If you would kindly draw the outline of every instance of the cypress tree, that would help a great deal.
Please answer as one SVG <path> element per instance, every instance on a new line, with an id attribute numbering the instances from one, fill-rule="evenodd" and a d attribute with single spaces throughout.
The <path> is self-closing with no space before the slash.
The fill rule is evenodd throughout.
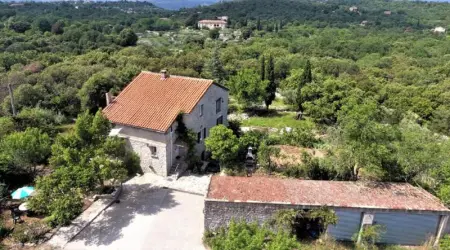
<path id="1" fill-rule="evenodd" d="M 265 70 L 266 72 L 265 63 L 265 58 L 266 57 L 262 56 L 261 63 L 261 81 L 264 81 L 265 79 Z"/>
<path id="2" fill-rule="evenodd" d="M 301 89 L 308 83 L 312 82 L 312 75 L 311 64 L 309 60 L 307 60 L 303 74 L 297 88 L 297 99 L 298 109 L 299 111 L 303 111 L 302 102 L 303 102 L 301 93 Z"/>
<path id="3" fill-rule="evenodd" d="M 275 98 L 276 88 L 277 88 L 275 80 L 275 76 L 274 61 L 272 56 L 270 56 L 268 62 L 267 69 L 267 73 L 268 85 L 266 86 L 265 104 L 267 109 L 269 109 L 269 107 L 272 103 Z"/>
<path id="4" fill-rule="evenodd" d="M 262 27 L 260 18 L 258 17 L 257 21 L 257 25 L 256 26 L 258 27 L 256 27 L 258 31 L 262 30 Z"/>

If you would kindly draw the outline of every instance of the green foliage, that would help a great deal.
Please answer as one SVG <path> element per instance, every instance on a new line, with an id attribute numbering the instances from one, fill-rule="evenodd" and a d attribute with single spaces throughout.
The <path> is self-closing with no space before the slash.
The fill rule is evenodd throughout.
<path id="1" fill-rule="evenodd" d="M 295 124 L 295 127 L 291 127 L 292 130 L 289 132 L 285 132 L 281 137 L 281 142 L 284 144 L 295 146 L 307 147 L 309 148 L 314 146 L 314 144 L 318 142 L 314 133 L 314 129 L 315 127 L 313 123 L 309 121 L 300 121 Z"/>
<path id="2" fill-rule="evenodd" d="M 74 185 L 82 182 L 81 178 L 86 177 L 75 173 L 71 167 L 58 169 L 48 176 L 38 178 L 36 184 L 37 194 L 30 199 L 29 202 L 30 209 L 36 212 L 49 215 L 48 223 L 52 226 L 69 224 L 78 214 L 82 212 L 83 202 L 81 190 Z"/>
<path id="3" fill-rule="evenodd" d="M 253 70 L 245 69 L 238 72 L 236 76 L 232 76 L 228 82 L 228 85 L 230 89 L 230 93 L 234 96 L 239 103 L 245 106 L 249 106 L 259 104 L 263 101 L 265 94 L 265 87 L 268 83 L 265 81 L 261 81 L 259 75 Z"/>
<path id="4" fill-rule="evenodd" d="M 46 233 L 50 230 L 50 228 L 44 224 L 40 222 L 29 222 L 31 223 L 27 223 L 19 224 L 15 225 L 14 229 L 11 236 L 16 242 L 23 243 L 28 243 L 26 242 L 34 243 L 38 243 L 38 242 L 44 235 Z"/>
<path id="5" fill-rule="evenodd" d="M 209 33 L 209 38 L 210 38 L 214 40 L 218 39 L 220 35 L 220 29 L 210 29 L 208 35 Z"/>
<path id="6" fill-rule="evenodd" d="M 246 250 L 257 249 L 283 250 L 300 249 L 300 244 L 296 241 L 294 237 L 285 232 L 279 231 L 281 232 L 274 233 L 266 227 L 262 227 L 255 224 L 248 224 L 244 222 L 238 222 L 232 221 L 227 229 L 221 228 L 216 233 L 208 232 L 205 233 L 205 242 L 214 250 L 223 250 L 242 249 Z"/>
<path id="7" fill-rule="evenodd" d="M 440 241 L 439 245 L 439 249 L 444 250 L 449 250 L 450 248 L 450 236 L 448 235 L 444 236 Z"/>
<path id="8" fill-rule="evenodd" d="M 386 232 L 386 228 L 382 225 L 377 224 L 375 225 L 366 225 L 363 230 L 360 236 L 361 240 L 360 244 L 365 247 L 370 249 L 374 247 L 377 242 L 381 239 L 382 235 Z M 358 234 L 357 234 L 353 236 L 354 240 L 356 240 L 358 236 Z"/>
<path id="9" fill-rule="evenodd" d="M 180 113 L 176 118 L 177 125 L 176 132 L 178 136 L 179 139 L 185 143 L 186 143 L 188 149 L 186 157 L 187 163 L 188 161 L 189 166 L 193 166 L 197 164 L 199 160 L 196 155 L 196 152 L 195 147 L 197 143 L 197 136 L 195 132 L 190 129 L 187 128 L 183 120 L 183 113 Z"/>
<path id="10" fill-rule="evenodd" d="M 259 166 L 266 170 L 266 171 L 270 173 L 274 170 L 274 166 L 271 159 L 274 157 L 278 157 L 280 153 L 280 149 L 279 148 L 267 145 L 266 141 L 262 141 L 258 148 L 257 160 L 259 165 Z"/>
<path id="11" fill-rule="evenodd" d="M 127 46 L 132 46 L 136 45 L 138 38 L 138 36 L 130 29 L 125 29 L 121 31 L 119 35 L 119 45 L 126 47 Z"/>
<path id="12" fill-rule="evenodd" d="M 11 133 L 15 130 L 15 125 L 13 120 L 9 117 L 0 117 L 0 140 L 5 136 Z"/>
<path id="13" fill-rule="evenodd" d="M 92 75 L 84 84 L 79 93 L 80 98 L 82 107 L 85 110 L 89 110 L 92 112 L 98 111 L 97 110 L 106 106 L 106 98 L 105 94 L 111 90 L 115 86 L 119 86 L 119 80 L 116 75 L 111 71 L 105 71 Z"/>
<path id="14" fill-rule="evenodd" d="M 219 161 L 222 167 L 230 167 L 231 163 L 237 158 L 237 154 L 239 149 L 239 142 L 238 138 L 234 135 L 232 130 L 227 128 L 221 124 L 210 129 L 210 133 L 208 138 L 206 138 L 205 143 L 206 149 L 212 154 L 212 158 Z"/>
<path id="15" fill-rule="evenodd" d="M 297 235 L 302 232 L 298 230 L 308 229 L 308 226 L 304 225 L 312 222 L 317 223 L 322 230 L 322 232 L 325 232 L 329 225 L 336 225 L 338 221 L 338 218 L 334 211 L 324 207 L 315 209 L 307 210 L 298 210 L 290 209 L 280 210 L 275 213 L 269 223 L 279 231 L 283 231 Z"/>
<path id="16" fill-rule="evenodd" d="M 64 116 L 59 115 L 50 110 L 37 107 L 35 108 L 26 108 L 22 109 L 18 115 L 14 119 L 17 130 L 24 130 L 29 127 L 38 128 L 47 133 L 53 137 L 57 132 L 56 126 L 62 124 L 65 120 Z"/>
<path id="17" fill-rule="evenodd" d="M 312 75 L 311 64 L 309 60 L 307 60 L 305 67 L 301 76 L 300 80 L 297 84 L 297 96 L 296 101 L 298 108 L 298 110 L 303 111 L 303 103 L 305 100 L 304 95 L 302 92 L 302 91 L 306 84 L 311 83 L 313 79 L 312 80 Z"/>
<path id="18" fill-rule="evenodd" d="M 5 137 L 1 142 L 0 152 L 3 156 L 9 166 L 12 167 L 11 171 L 18 172 L 24 172 L 32 176 L 36 175 L 36 165 L 45 163 L 50 155 L 51 149 L 51 144 L 49 136 L 47 134 L 36 128 L 29 128 L 22 132 L 14 132 Z"/>
<path id="19" fill-rule="evenodd" d="M 83 195 L 93 191 L 101 192 L 104 188 L 107 180 L 112 185 L 116 185 L 126 179 L 128 175 L 134 175 L 139 168 L 140 161 L 137 155 L 127 150 L 124 140 L 120 138 L 108 136 L 111 125 L 99 110 L 94 117 L 86 111 L 78 117 L 74 129 L 68 133 L 59 135 L 52 147 L 52 155 L 50 163 L 54 170 L 50 175 L 39 178 L 36 182 L 37 195 L 30 198 L 30 206 L 34 211 L 49 215 L 49 222 L 53 225 L 67 224 L 80 213 L 83 205 Z"/>
<path id="20" fill-rule="evenodd" d="M 221 62 L 220 57 L 219 47 L 216 47 L 213 52 L 212 56 L 210 60 L 206 65 L 205 70 L 206 76 L 212 78 L 216 83 L 223 84 L 226 76 L 226 73 Z"/>
<path id="21" fill-rule="evenodd" d="M 267 70 L 267 74 L 268 82 L 266 87 L 265 88 L 265 94 L 264 101 L 267 108 L 268 109 L 269 107 L 275 99 L 275 94 L 277 89 L 277 85 L 275 81 L 275 69 L 274 60 L 272 56 L 270 56 L 268 61 Z M 264 81 L 263 77 L 261 81 Z"/>

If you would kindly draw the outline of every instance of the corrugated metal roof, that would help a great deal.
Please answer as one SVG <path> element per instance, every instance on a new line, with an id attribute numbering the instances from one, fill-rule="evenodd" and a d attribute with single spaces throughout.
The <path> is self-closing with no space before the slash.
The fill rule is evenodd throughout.
<path id="1" fill-rule="evenodd" d="M 105 116 L 113 123 L 148 129 L 163 132 L 167 131 L 175 120 L 177 115 L 181 112 L 190 113 L 212 84 L 214 80 L 176 76 L 170 76 L 164 79 L 160 73 L 146 72 L 141 72 L 114 100 L 113 102 L 104 109 Z"/>
<path id="2" fill-rule="evenodd" d="M 323 181 L 292 179 L 286 179 L 267 177 L 243 177 L 213 176 L 210 185 L 207 198 L 217 200 L 248 202 L 286 203 L 298 205 L 313 206 L 322 206 L 352 208 L 384 209 L 401 210 L 433 211 L 450 212 L 437 198 L 424 190 L 406 183 L 362 182 L 332 181 Z"/>

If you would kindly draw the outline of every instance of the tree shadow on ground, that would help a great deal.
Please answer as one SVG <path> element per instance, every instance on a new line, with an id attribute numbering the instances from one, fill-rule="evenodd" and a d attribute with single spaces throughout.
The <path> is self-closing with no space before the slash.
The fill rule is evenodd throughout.
<path id="1" fill-rule="evenodd" d="M 170 209 L 180 204 L 174 200 L 173 191 L 169 189 L 164 189 L 147 184 L 135 185 L 124 185 L 124 191 L 120 198 L 120 203 L 115 203 L 107 209 L 95 220 L 76 237 L 75 241 L 82 241 L 87 245 L 94 245 L 98 246 L 103 245 L 109 245 L 115 241 L 123 237 L 123 229 L 130 225 L 137 215 L 154 215 L 166 209 Z"/>

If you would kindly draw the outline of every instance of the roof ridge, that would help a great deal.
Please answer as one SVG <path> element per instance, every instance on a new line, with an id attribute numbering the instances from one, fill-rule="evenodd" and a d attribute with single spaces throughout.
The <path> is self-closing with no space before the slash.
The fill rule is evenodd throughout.
<path id="1" fill-rule="evenodd" d="M 173 77 L 185 79 L 192 79 L 204 81 L 209 81 L 214 82 L 214 80 L 210 79 L 194 77 L 185 76 L 175 75 L 169 74 L 169 77 Z M 158 75 L 162 73 L 158 73 L 149 71 L 141 71 L 141 73 L 145 73 Z"/>

